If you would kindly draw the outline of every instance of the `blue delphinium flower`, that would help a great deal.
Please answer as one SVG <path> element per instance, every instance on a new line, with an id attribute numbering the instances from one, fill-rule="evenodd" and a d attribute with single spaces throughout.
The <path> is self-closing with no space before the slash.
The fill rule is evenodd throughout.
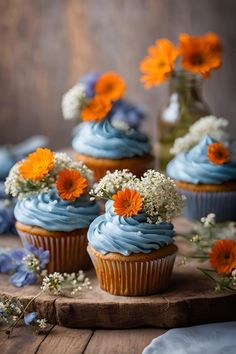
<path id="1" fill-rule="evenodd" d="M 91 72 L 83 76 L 82 77 L 79 82 L 85 85 L 86 89 L 86 96 L 90 98 L 94 96 L 95 94 L 95 90 L 94 92 L 95 85 L 100 75 L 98 72 Z"/>
<path id="2" fill-rule="evenodd" d="M 34 284 L 37 280 L 38 276 L 46 266 L 49 260 L 49 251 L 46 251 L 42 248 L 37 248 L 34 246 L 29 244 L 25 244 L 25 250 L 21 249 L 14 249 L 8 252 L 0 252 L 0 272 L 5 273 L 14 273 L 10 276 L 9 281 L 10 283 L 17 287 L 21 287 L 27 285 Z"/>
<path id="3" fill-rule="evenodd" d="M 34 322 L 35 324 L 38 317 L 38 313 L 36 312 L 32 312 L 30 313 L 25 313 L 24 316 L 24 321 L 27 326 L 32 325 Z"/>
<path id="4" fill-rule="evenodd" d="M 109 116 L 110 116 L 111 121 L 117 120 L 127 122 L 130 127 L 135 129 L 138 130 L 141 123 L 141 122 L 145 116 L 145 112 L 142 107 L 141 107 L 130 102 L 126 100 L 120 100 L 116 102 L 115 102 L 113 106 L 112 110 Z"/>
<path id="5" fill-rule="evenodd" d="M 37 274 L 29 271 L 25 266 L 20 266 L 14 274 L 10 276 L 9 281 L 11 284 L 17 287 L 22 287 L 22 286 L 35 284 L 37 280 Z"/>

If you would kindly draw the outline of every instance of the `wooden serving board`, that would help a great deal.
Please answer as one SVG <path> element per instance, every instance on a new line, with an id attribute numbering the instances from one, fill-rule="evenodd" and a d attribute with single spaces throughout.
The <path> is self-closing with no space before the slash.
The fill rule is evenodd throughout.
<path id="1" fill-rule="evenodd" d="M 73 298 L 52 296 L 43 294 L 33 302 L 31 309 L 38 311 L 41 316 L 47 318 L 50 323 L 57 324 L 61 326 L 79 328 L 131 328 L 149 326 L 153 326 L 161 328 L 169 328 L 193 325 L 212 322 L 236 320 L 236 294 L 225 292 L 217 294 L 213 291 L 214 283 L 200 273 L 196 268 L 196 264 L 190 263 L 183 266 L 179 264 L 182 258 L 181 254 L 186 253 L 190 246 L 182 239 L 178 237 L 177 242 L 180 251 L 176 263 L 170 288 L 165 293 L 144 297 L 124 297 L 114 296 L 102 291 L 99 287 L 94 271 L 86 272 L 92 283 L 93 289 L 85 291 Z M 8 283 L 8 277 L 4 275 L 0 275 L 0 296 L 17 297 L 25 303 L 38 293 L 40 289 L 38 285 L 15 288 Z M 10 236 L 0 237 L 0 247 L 7 246 L 19 245 L 21 241 L 16 237 Z M 187 230 L 189 224 L 183 219 L 176 220 L 176 228 L 180 231 Z"/>

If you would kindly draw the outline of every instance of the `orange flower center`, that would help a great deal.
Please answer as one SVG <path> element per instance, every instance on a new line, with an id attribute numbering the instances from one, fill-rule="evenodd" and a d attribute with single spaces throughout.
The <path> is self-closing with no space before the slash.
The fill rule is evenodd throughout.
<path id="1" fill-rule="evenodd" d="M 221 143 L 219 142 L 218 142 L 208 145 L 208 150 L 207 154 L 208 158 L 212 163 L 217 164 L 222 164 L 228 161 L 229 159 L 229 152 L 227 148 Z"/>

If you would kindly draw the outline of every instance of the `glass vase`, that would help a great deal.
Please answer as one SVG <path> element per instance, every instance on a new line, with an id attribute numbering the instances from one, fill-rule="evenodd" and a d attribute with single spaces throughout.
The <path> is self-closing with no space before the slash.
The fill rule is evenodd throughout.
<path id="1" fill-rule="evenodd" d="M 157 152 L 157 160 L 159 169 L 164 171 L 167 164 L 172 157 L 170 150 L 176 138 L 184 135 L 187 133 L 188 129 L 195 121 L 204 116 L 209 115 L 210 111 L 208 106 L 202 98 L 202 80 L 199 76 L 182 71 L 173 73 L 169 80 L 169 96 L 166 104 L 161 109 L 158 118 L 158 129 L 157 133 L 158 137 Z"/>

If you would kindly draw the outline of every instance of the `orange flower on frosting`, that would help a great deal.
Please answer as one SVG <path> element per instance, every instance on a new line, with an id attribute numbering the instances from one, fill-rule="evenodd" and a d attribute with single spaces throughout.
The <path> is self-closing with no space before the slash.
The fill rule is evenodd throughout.
<path id="1" fill-rule="evenodd" d="M 236 243 L 232 240 L 217 240 L 214 244 L 209 254 L 210 262 L 213 268 L 219 273 L 226 274 L 230 274 L 235 267 L 236 267 Z"/>
<path id="2" fill-rule="evenodd" d="M 54 166 L 54 154 L 49 149 L 43 148 L 38 148 L 36 151 L 28 155 L 28 156 L 19 167 L 19 171 L 22 177 L 26 179 L 34 181 L 38 181 L 45 177 L 46 176 L 48 172 L 52 170 Z"/>
<path id="3" fill-rule="evenodd" d="M 112 101 L 116 101 L 122 97 L 124 93 L 126 88 L 125 83 L 121 76 L 113 72 L 108 72 L 101 75 L 96 83 L 95 87 L 95 91 L 96 95 L 100 95 L 103 96 Z"/>
<path id="4" fill-rule="evenodd" d="M 212 33 L 207 34 L 202 36 L 191 36 L 187 34 L 181 34 L 179 37 L 180 44 L 179 47 L 180 54 L 182 55 L 182 65 L 184 69 L 193 73 L 199 74 L 203 77 L 207 77 L 212 69 L 216 69 L 220 67 L 221 63 L 222 46 L 219 38 L 216 34 Z"/>
<path id="5" fill-rule="evenodd" d="M 88 181 L 82 176 L 81 175 L 79 171 L 69 169 L 65 169 L 58 174 L 58 178 L 56 184 L 57 190 L 59 195 L 62 199 L 70 201 L 74 201 L 75 199 L 80 197 L 84 192 L 88 185 Z"/>
<path id="6" fill-rule="evenodd" d="M 137 215 L 138 213 L 142 208 L 142 200 L 141 196 L 137 191 L 126 188 L 125 190 L 119 191 L 118 191 L 116 195 L 113 195 L 114 204 L 113 204 L 115 212 L 117 215 L 125 217 L 130 217 L 134 215 Z"/>
<path id="7" fill-rule="evenodd" d="M 95 120 L 99 121 L 106 117 L 107 113 L 108 114 L 112 107 L 111 101 L 106 98 L 102 96 L 95 96 L 95 97 L 91 99 L 87 105 L 83 108 L 80 115 L 82 120 L 86 121 L 90 121 Z"/>
<path id="8" fill-rule="evenodd" d="M 166 80 L 173 70 L 175 61 L 178 55 L 178 51 L 170 41 L 166 39 L 161 39 L 156 41 L 155 46 L 149 47 L 148 52 L 149 55 L 143 59 L 143 60 L 140 64 L 140 69 L 143 74 L 141 79 L 145 84 L 145 88 L 150 88 L 155 85 L 159 84 Z"/>
<path id="9" fill-rule="evenodd" d="M 207 154 L 208 158 L 212 163 L 217 164 L 222 164 L 228 161 L 229 159 L 229 152 L 227 148 L 221 143 L 219 142 L 215 142 L 217 143 L 209 144 L 208 146 L 208 150 Z"/>

